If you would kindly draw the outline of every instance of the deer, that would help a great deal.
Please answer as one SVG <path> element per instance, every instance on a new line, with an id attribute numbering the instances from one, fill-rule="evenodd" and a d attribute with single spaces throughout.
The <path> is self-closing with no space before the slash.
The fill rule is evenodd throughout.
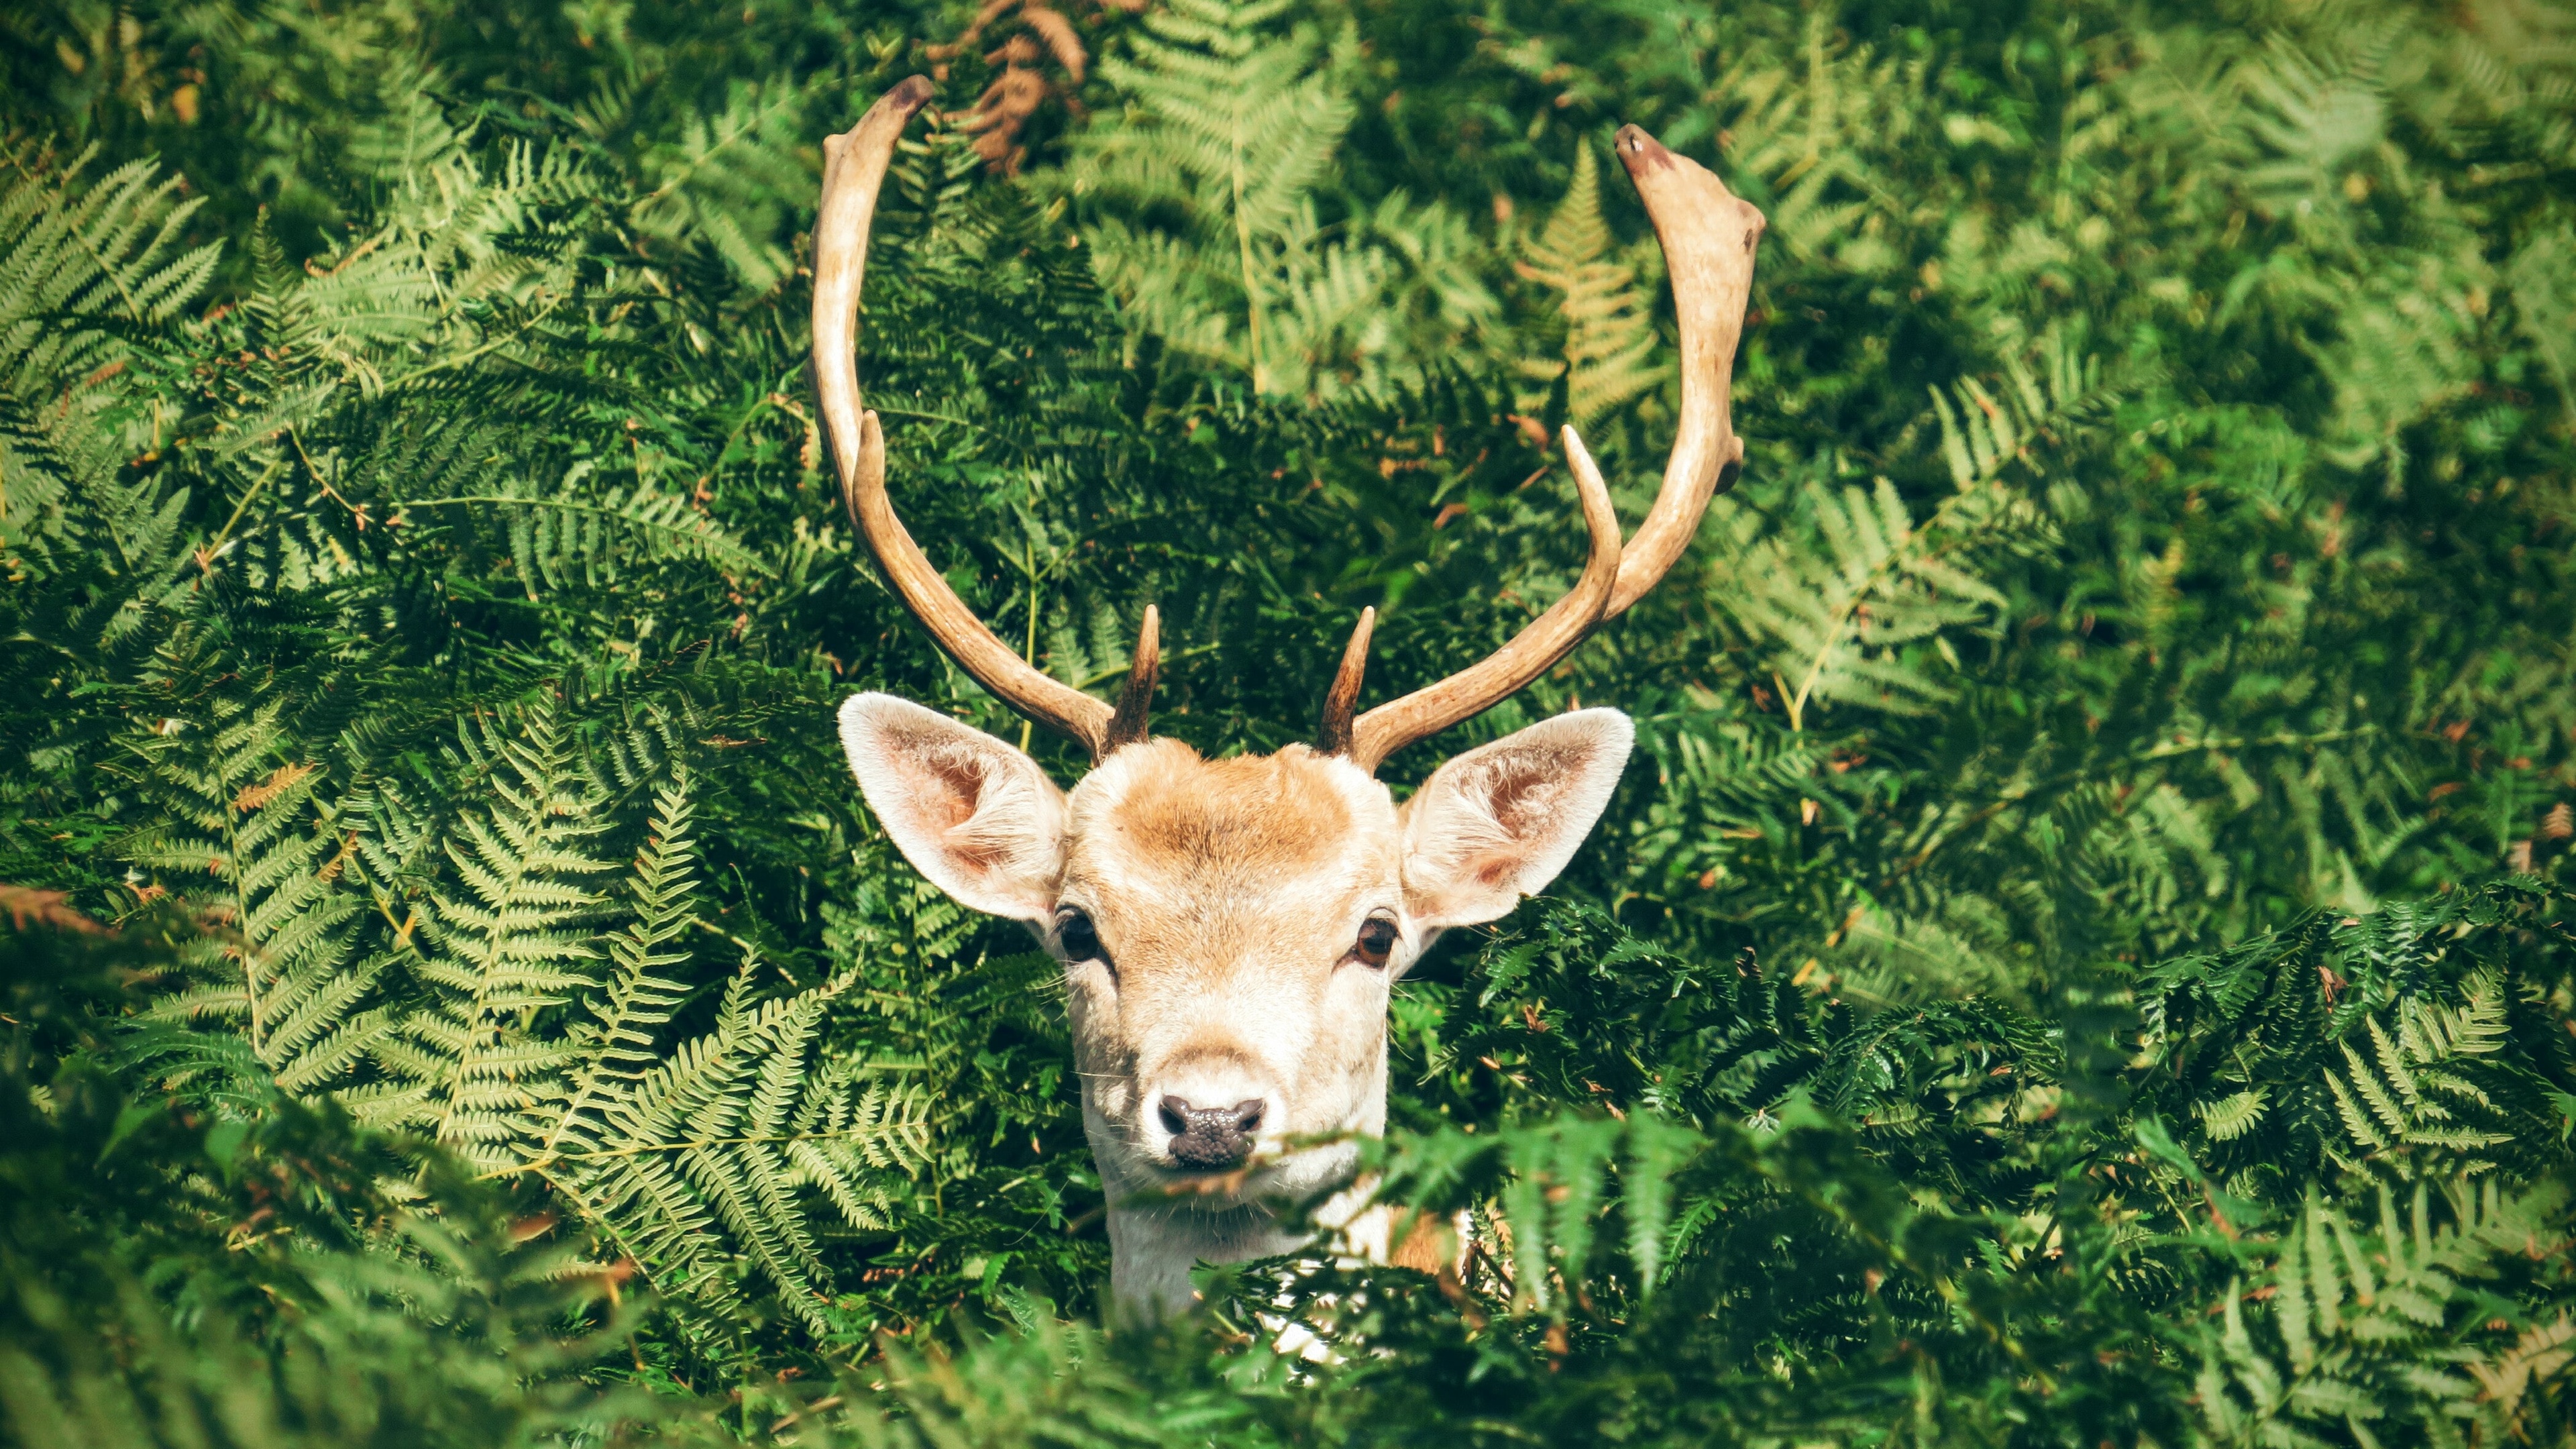
<path id="1" fill-rule="evenodd" d="M 1376 610 L 1363 608 L 1323 701 L 1317 739 L 1266 755 L 1204 758 L 1184 742 L 1147 732 L 1160 661 L 1159 610 L 1148 603 L 1114 706 L 1051 676 L 998 639 L 934 569 L 892 508 L 879 416 L 863 407 L 854 348 L 859 296 L 873 207 L 900 135 L 934 90 L 917 75 L 889 89 L 847 133 L 829 137 L 813 245 L 812 362 L 821 415 L 848 518 L 896 596 L 938 646 L 999 702 L 1089 751 L 1092 768 L 1067 791 L 1024 751 L 954 718 L 886 693 L 855 693 L 838 708 L 839 734 L 866 805 L 898 850 L 929 882 L 968 909 L 1024 924 L 1061 967 L 1084 1126 L 1106 1196 L 1112 1305 L 1150 1321 L 1192 1308 L 1192 1268 L 1304 1251 L 1326 1230 L 1351 1255 L 1430 1268 L 1361 1178 L 1359 1143 L 1386 1130 L 1390 991 L 1443 931 L 1495 923 L 1556 878 L 1594 827 L 1626 768 L 1635 727 L 1618 709 L 1576 707 L 1445 761 L 1401 804 L 1375 775 L 1388 758 L 1513 696 L 1654 587 L 1687 549 L 1712 499 L 1740 473 L 1745 449 L 1731 426 L 1731 377 L 1765 216 L 1704 168 L 1628 125 L 1613 140 L 1662 246 L 1677 313 L 1681 375 L 1679 420 L 1656 501 L 1626 542 L 1600 471 L 1571 424 L 1560 435 L 1590 540 L 1580 580 L 1497 651 L 1447 679 L 1359 711 Z"/>

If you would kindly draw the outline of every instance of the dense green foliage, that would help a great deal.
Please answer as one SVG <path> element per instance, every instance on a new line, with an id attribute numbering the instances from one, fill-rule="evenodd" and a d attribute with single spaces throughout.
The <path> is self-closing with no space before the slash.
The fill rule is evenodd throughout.
<path id="1" fill-rule="evenodd" d="M 582 1439 L 915 1443 L 1840 1442 L 2564 1443 L 2576 1434 L 2576 962 L 2560 891 L 2575 830 L 2576 22 L 2547 3 L 1728 7 L 1625 3 L 1005 6 L 900 8 L 70 2 L 0 16 L 0 739 L 8 1082 L 0 1084 L 0 1436 L 32 1444 L 483 1444 Z M 1145 602 L 1166 621 L 1161 730 L 1215 753 L 1302 738 L 1351 615 L 1381 609 L 1374 691 L 1407 689 L 1491 649 L 1579 567 L 1554 427 L 1578 421 L 1633 519 L 1658 478 L 1675 389 L 1659 259 L 1605 140 L 1625 120 L 1708 162 L 1770 216 L 1736 387 L 1749 466 L 1666 585 L 1521 699 L 1389 764 L 1399 790 L 1449 752 L 1581 699 L 1635 715 L 1640 757 L 1557 898 L 1431 958 L 1399 992 L 1389 1190 L 1476 1224 L 1468 1271 L 1434 1278 L 1304 1261 L 1209 1272 L 1204 1320 L 1160 1336 L 1095 1329 L 1106 1256 L 1050 962 L 929 890 L 866 817 L 828 728 L 840 696 L 882 687 L 1027 738 L 908 623 L 841 522 L 805 383 L 804 256 L 822 137 L 898 77 L 935 66 L 953 123 L 914 131 L 880 210 L 861 351 L 904 513 L 962 593 L 1047 670 L 1089 688 L 1114 680 Z M 1283 1319 L 1309 1324 L 1329 1354 L 1272 1353 Z M 1036 96 L 997 132 L 975 105 Z"/>

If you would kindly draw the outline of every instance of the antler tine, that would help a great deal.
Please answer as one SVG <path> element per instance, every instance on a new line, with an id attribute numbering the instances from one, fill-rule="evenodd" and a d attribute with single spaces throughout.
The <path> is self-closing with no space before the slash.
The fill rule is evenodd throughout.
<path id="1" fill-rule="evenodd" d="M 1131 665 L 1105 735 L 1102 754 L 1146 738 L 1149 709 L 1159 675 L 1159 615 L 1156 605 L 1145 606 Z"/>
<path id="2" fill-rule="evenodd" d="M 1731 375 L 1749 295 L 1756 245 L 1767 224 L 1760 210 L 1733 195 L 1718 177 L 1689 159 L 1672 153 L 1635 124 L 1617 132 L 1613 144 L 1651 218 L 1667 264 L 1679 325 L 1681 357 L 1681 419 L 1657 500 L 1624 553 L 1619 577 L 1604 617 L 1614 619 L 1657 583 L 1688 547 L 1712 498 L 1733 484 L 1745 451 L 1731 424 Z"/>
<path id="3" fill-rule="evenodd" d="M 934 90 L 928 78 L 914 75 L 893 87 L 845 134 L 826 138 L 823 195 L 815 231 L 813 359 L 823 419 L 851 520 L 905 606 L 967 673 L 1014 710 L 1087 746 L 1096 762 L 1119 744 L 1141 736 L 1154 673 L 1156 618 L 1149 608 L 1128 692 L 1117 710 L 1048 676 L 1005 646 L 959 598 L 923 554 L 893 510 L 886 488 L 883 438 L 877 415 L 862 408 L 855 366 L 854 333 L 868 234 L 874 206 L 898 139 L 908 121 L 930 100 Z M 1132 734 L 1112 727 L 1132 715 Z"/>
<path id="4" fill-rule="evenodd" d="M 1333 683 L 1326 695 L 1319 734 L 1319 749 L 1327 755 L 1347 755 L 1352 752 L 1354 712 L 1364 679 L 1367 657 L 1373 633 L 1375 608 L 1365 606 L 1345 649 Z"/>
<path id="5" fill-rule="evenodd" d="M 1599 625 L 1621 568 L 1620 528 L 1600 472 L 1571 424 L 1563 430 L 1563 440 L 1578 488 L 1592 547 L 1578 584 L 1494 654 L 1445 680 L 1369 711 L 1352 723 L 1347 757 L 1371 774 L 1397 748 L 1445 729 L 1498 703 L 1552 667 Z M 1369 632 L 1373 610 L 1355 635 L 1335 687 L 1337 694 L 1346 684 L 1355 697 Z"/>

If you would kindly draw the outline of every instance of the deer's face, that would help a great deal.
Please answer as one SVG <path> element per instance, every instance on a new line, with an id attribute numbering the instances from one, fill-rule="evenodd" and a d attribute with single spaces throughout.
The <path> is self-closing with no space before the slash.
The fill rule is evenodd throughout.
<path id="1" fill-rule="evenodd" d="M 1179 742 L 1156 740 L 1116 752 L 1071 794 L 1065 866 L 1045 935 L 1066 968 L 1071 1020 L 1091 1131 L 1104 1168 L 1139 1189 L 1165 1175 L 1230 1171 L 1254 1150 L 1273 1160 L 1287 1137 L 1383 1129 L 1385 1014 L 1391 978 L 1410 957 L 1396 812 L 1386 790 L 1346 762 L 1294 747 L 1277 755 L 1205 761 Z M 1299 1180 L 1334 1167 L 1311 1154 L 1270 1174 Z M 1319 1184 L 1279 1179 L 1264 1185 L 1299 1191 Z"/>
<path id="2" fill-rule="evenodd" d="M 1630 748 L 1629 721 L 1607 709 L 1563 715 L 1450 762 L 1403 806 L 1351 760 L 1293 746 L 1273 756 L 1205 760 L 1179 741 L 1153 739 L 1115 750 L 1069 794 L 1060 793 L 1025 755 L 977 731 L 887 695 L 860 695 L 843 707 L 843 738 L 870 803 L 908 859 L 964 905 L 1025 921 L 1063 965 L 1088 1131 L 1113 1196 L 1310 1194 L 1347 1175 L 1353 1148 L 1292 1141 L 1383 1130 L 1387 1007 L 1392 984 L 1442 928 L 1494 920 L 1557 873 L 1604 806 Z"/>

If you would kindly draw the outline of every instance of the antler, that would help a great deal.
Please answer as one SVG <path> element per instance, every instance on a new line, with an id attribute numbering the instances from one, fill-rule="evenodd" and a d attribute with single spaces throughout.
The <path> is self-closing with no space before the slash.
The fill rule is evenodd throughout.
<path id="1" fill-rule="evenodd" d="M 854 331 L 870 222 L 886 169 L 904 126 L 931 99 L 933 88 L 927 77 L 913 76 L 887 91 L 847 134 L 826 137 L 822 200 L 814 236 L 813 358 L 822 413 L 850 518 L 905 606 L 968 674 L 1014 710 L 1087 746 L 1096 763 L 1116 748 L 1143 738 L 1158 665 L 1158 614 L 1151 605 L 1145 611 L 1130 672 L 1116 709 L 1043 673 L 1002 643 L 957 596 L 920 550 L 894 512 L 885 487 L 884 444 L 877 414 L 862 409 L 855 367 Z"/>
<path id="2" fill-rule="evenodd" d="M 1630 124 L 1617 133 L 1614 144 L 1654 224 L 1673 289 L 1682 353 L 1681 419 L 1657 501 L 1624 551 L 1597 467 L 1570 426 L 1563 435 L 1592 536 L 1591 559 L 1575 588 L 1493 655 L 1464 671 L 1354 718 L 1375 612 L 1364 610 L 1327 697 L 1320 743 L 1372 773 L 1391 753 L 1490 708 L 1545 672 L 1603 622 L 1622 613 L 1657 583 L 1687 548 L 1710 502 L 1740 471 L 1744 450 L 1731 425 L 1731 371 L 1749 295 L 1755 247 L 1766 225 L 1761 211 L 1731 194 L 1715 175 Z"/>

